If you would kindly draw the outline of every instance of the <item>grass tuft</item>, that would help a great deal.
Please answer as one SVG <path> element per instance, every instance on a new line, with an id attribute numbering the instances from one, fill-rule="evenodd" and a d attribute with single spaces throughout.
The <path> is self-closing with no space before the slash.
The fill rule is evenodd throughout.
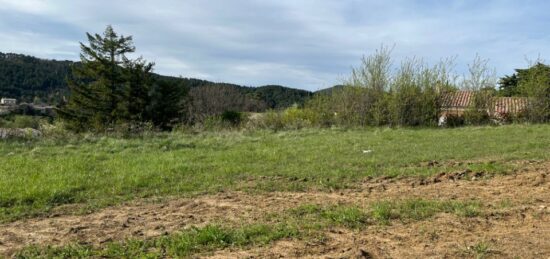
<path id="1" fill-rule="evenodd" d="M 459 216 L 468 217 L 474 217 L 479 215 L 480 211 L 480 203 L 475 201 L 464 202 L 456 201 L 440 201 L 416 199 L 411 200 L 397 201 L 384 201 L 371 205 L 371 214 L 374 220 L 383 224 L 388 224 L 392 220 L 423 220 L 432 217 L 438 213 L 451 213 Z"/>

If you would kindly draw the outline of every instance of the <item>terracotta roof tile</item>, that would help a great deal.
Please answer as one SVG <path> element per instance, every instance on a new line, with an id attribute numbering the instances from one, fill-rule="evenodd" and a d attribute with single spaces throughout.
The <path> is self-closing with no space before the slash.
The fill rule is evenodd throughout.
<path id="1" fill-rule="evenodd" d="M 494 99 L 493 104 L 495 114 L 496 113 L 505 114 L 503 113 L 510 114 L 514 114 L 519 113 L 523 111 L 527 108 L 528 103 L 528 99 L 524 97 L 499 97 Z"/>
<path id="2" fill-rule="evenodd" d="M 450 92 L 442 95 L 442 108 L 465 108 L 469 107 L 473 99 L 474 93 L 474 91 L 458 91 L 454 92 Z"/>
<path id="3" fill-rule="evenodd" d="M 507 113 L 519 113 L 523 111 L 527 108 L 528 103 L 528 99 L 524 97 L 495 97 L 492 101 L 493 112 L 502 114 Z M 475 92 L 473 91 L 458 91 L 447 93 L 442 95 L 441 99 L 442 101 L 441 106 L 443 109 L 460 108 L 467 109 L 472 103 Z"/>

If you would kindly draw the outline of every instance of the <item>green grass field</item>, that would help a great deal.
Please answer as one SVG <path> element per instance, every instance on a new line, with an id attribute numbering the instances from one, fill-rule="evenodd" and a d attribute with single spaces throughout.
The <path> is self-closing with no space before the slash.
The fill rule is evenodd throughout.
<path id="1" fill-rule="evenodd" d="M 63 140 L 16 141 L 0 142 L 0 221 L 6 222 L 22 218 L 46 214 L 54 207 L 65 204 L 80 204 L 84 212 L 138 198 L 151 197 L 190 196 L 229 190 L 239 190 L 252 192 L 326 190 L 353 188 L 358 180 L 370 176 L 426 176 L 444 171 L 453 171 L 466 169 L 481 170 L 491 173 L 504 173 L 513 169 L 515 160 L 550 159 L 550 125 L 525 126 L 513 125 L 500 127 L 472 127 L 453 129 L 389 129 L 385 128 L 349 130 L 333 129 L 274 132 L 267 131 L 188 134 L 180 133 L 160 134 L 148 137 L 123 139 L 84 136 Z M 441 167 L 425 167 L 425 161 L 439 161 Z M 447 161 L 470 161 L 467 163 L 444 163 Z M 369 154 L 363 150 L 373 150 Z"/>

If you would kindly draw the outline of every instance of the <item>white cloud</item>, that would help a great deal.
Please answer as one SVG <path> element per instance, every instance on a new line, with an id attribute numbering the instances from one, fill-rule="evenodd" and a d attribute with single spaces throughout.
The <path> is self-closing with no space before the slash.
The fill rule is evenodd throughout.
<path id="1" fill-rule="evenodd" d="M 0 52 L 21 52 L 49 58 L 78 58 L 78 41 L 85 41 L 84 32 L 101 32 L 106 24 L 112 24 L 120 33 L 133 35 L 139 54 L 157 63 L 156 72 L 250 85 L 281 84 L 313 90 L 335 84 L 349 71 L 350 66 L 358 64 L 361 55 L 370 53 L 381 44 L 396 45 L 394 53 L 397 59 L 407 56 L 424 57 L 430 63 L 445 57 L 458 55 L 459 70 L 464 68 L 476 53 L 491 60 L 501 74 L 513 72 L 513 68 L 525 65 L 524 55 L 548 57 L 550 53 L 549 37 L 542 33 L 550 23 L 546 13 L 550 3 L 543 1 L 530 1 L 519 3 L 512 1 L 412 1 L 304 0 L 300 1 L 290 0 L 267 1 L 253 0 L 193 0 L 125 1 L 15 0 L 0 0 Z"/>

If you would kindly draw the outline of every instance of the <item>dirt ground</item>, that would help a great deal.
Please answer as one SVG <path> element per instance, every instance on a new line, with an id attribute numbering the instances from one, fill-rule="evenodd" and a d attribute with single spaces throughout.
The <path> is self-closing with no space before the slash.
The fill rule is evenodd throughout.
<path id="1" fill-rule="evenodd" d="M 262 218 L 267 213 L 284 211 L 302 204 L 353 204 L 365 207 L 376 200 L 417 198 L 452 200 L 478 200 L 490 208 L 491 212 L 480 217 L 466 218 L 444 213 L 439 214 L 428 220 L 405 223 L 397 221 L 388 226 L 373 225 L 360 230 L 332 228 L 327 231 L 327 239 L 320 241 L 282 240 L 265 247 L 256 247 L 248 249 L 227 249 L 199 256 L 218 258 L 293 258 L 297 257 L 322 258 L 450 258 L 475 257 L 476 244 L 487 244 L 486 256 L 491 258 L 550 258 L 550 162 L 525 162 L 522 169 L 508 175 L 486 177 L 481 173 L 467 171 L 442 174 L 423 180 L 415 178 L 392 179 L 388 178 L 366 179 L 360 188 L 329 193 L 325 192 L 251 194 L 240 192 L 223 193 L 190 199 L 175 199 L 161 202 L 141 201 L 105 209 L 86 215 L 53 215 L 49 217 L 28 219 L 0 225 L 0 255 L 10 256 L 19 249 L 29 244 L 58 245 L 77 242 L 98 245 L 110 241 L 128 238 L 148 238 L 167 234 L 192 226 L 199 226 L 212 222 L 224 222 L 228 223 L 251 222 Z"/>

